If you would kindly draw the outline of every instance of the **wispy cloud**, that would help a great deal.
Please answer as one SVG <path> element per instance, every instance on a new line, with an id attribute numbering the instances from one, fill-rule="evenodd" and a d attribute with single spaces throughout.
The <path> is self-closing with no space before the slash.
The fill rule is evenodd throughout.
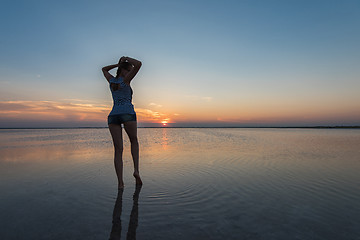
<path id="1" fill-rule="evenodd" d="M 185 97 L 193 101 L 200 101 L 211 102 L 213 99 L 213 97 L 207 96 L 202 96 L 190 95 L 186 95 Z"/>
<path id="2" fill-rule="evenodd" d="M 160 108 L 163 106 L 159 104 L 158 104 L 151 102 L 153 103 L 149 103 L 149 106 Z"/>
<path id="3" fill-rule="evenodd" d="M 209 102 L 213 100 L 213 97 L 201 97 L 202 100 Z"/>
<path id="4" fill-rule="evenodd" d="M 29 119 L 34 120 L 38 119 L 45 120 L 61 120 L 84 121 L 99 121 L 103 120 L 109 110 L 108 106 L 91 103 L 81 103 L 49 101 L 0 101 L 0 113 L 2 119 Z"/>
<path id="5" fill-rule="evenodd" d="M 168 115 L 168 114 L 157 111 L 149 110 L 151 109 L 140 108 L 136 108 L 136 110 L 139 121 L 144 122 L 156 122 L 158 123 L 164 121 L 170 122 L 171 120 L 171 119 Z"/>
<path id="6" fill-rule="evenodd" d="M 95 103 L 89 100 L 75 99 L 64 99 L 61 101 L 0 101 L 0 120 L 3 122 L 8 122 L 13 120 L 20 121 L 24 121 L 28 120 L 34 121 L 38 120 L 52 122 L 52 121 L 61 122 L 93 122 L 106 123 L 107 116 L 111 109 L 111 104 L 101 104 Z M 136 108 L 139 122 L 152 123 L 159 123 L 163 121 L 171 122 L 172 120 L 169 114 L 145 108 Z M 154 107 L 158 107 L 159 105 L 150 104 Z M 175 113 L 174 116 L 178 116 Z"/>

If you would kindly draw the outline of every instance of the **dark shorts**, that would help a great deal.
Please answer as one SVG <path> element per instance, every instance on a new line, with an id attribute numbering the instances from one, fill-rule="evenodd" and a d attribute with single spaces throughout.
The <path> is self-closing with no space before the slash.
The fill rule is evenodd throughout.
<path id="1" fill-rule="evenodd" d="M 136 114 L 119 114 L 115 115 L 109 115 L 108 118 L 108 124 L 119 124 L 119 125 L 125 122 L 132 121 L 137 121 Z"/>

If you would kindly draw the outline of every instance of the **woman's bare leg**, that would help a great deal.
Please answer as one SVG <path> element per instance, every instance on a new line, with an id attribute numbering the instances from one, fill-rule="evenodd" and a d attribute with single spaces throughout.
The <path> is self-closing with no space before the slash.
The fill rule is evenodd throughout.
<path id="1" fill-rule="evenodd" d="M 119 189 L 124 188 L 123 173 L 123 162 L 122 158 L 123 148 L 122 129 L 121 125 L 115 124 L 109 124 L 109 129 L 113 140 L 114 148 L 114 165 L 118 180 L 118 187 Z"/>
<path id="2" fill-rule="evenodd" d="M 131 144 L 131 152 L 133 160 L 134 166 L 134 172 L 133 176 L 134 176 L 136 180 L 136 184 L 141 185 L 142 185 L 142 181 L 140 177 L 139 170 L 139 145 L 137 135 L 137 122 L 135 121 L 124 122 L 124 127 L 126 132 L 129 137 Z"/>

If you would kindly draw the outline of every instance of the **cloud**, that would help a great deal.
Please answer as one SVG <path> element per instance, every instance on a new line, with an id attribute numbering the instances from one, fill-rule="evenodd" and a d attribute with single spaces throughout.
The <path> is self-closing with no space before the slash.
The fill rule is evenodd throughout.
<path id="1" fill-rule="evenodd" d="M 13 119 L 17 120 L 22 119 L 34 120 L 38 119 L 52 121 L 52 120 L 75 121 L 102 121 L 106 115 L 109 110 L 109 106 L 104 105 L 100 105 L 92 103 L 76 103 L 68 102 L 46 101 L 0 101 L 0 109 L 1 119 Z"/>
<path id="2" fill-rule="evenodd" d="M 149 103 L 149 106 L 152 106 L 160 108 L 162 107 L 162 105 L 154 103 Z"/>
<path id="3" fill-rule="evenodd" d="M 209 102 L 213 100 L 213 97 L 207 96 L 200 96 L 192 95 L 189 95 L 185 96 L 185 97 L 193 101 L 204 101 Z"/>
<path id="4" fill-rule="evenodd" d="M 1 127 L 7 127 L 6 123 L 13 123 L 17 122 L 19 123 L 41 122 L 41 124 L 46 123 L 62 123 L 66 124 L 75 123 L 79 125 L 94 123 L 106 126 L 107 117 L 111 109 L 111 103 L 107 104 L 103 104 L 95 103 L 89 100 L 73 99 L 64 99 L 60 101 L 0 101 L 0 119 Z M 171 123 L 173 122 L 172 117 L 176 118 L 180 114 L 170 114 L 145 108 L 136 108 L 135 110 L 137 114 L 139 122 L 148 123 L 160 123 L 164 121 Z M 160 104 L 156 104 L 157 107 Z"/>
<path id="5" fill-rule="evenodd" d="M 213 97 L 201 97 L 202 100 L 209 102 L 213 100 Z"/>
<path id="6" fill-rule="evenodd" d="M 149 109 L 140 108 L 136 108 L 136 112 L 139 120 L 142 122 L 160 122 L 165 120 L 169 122 L 171 121 L 170 117 L 166 113 L 162 113 L 157 111 L 153 111 Z"/>

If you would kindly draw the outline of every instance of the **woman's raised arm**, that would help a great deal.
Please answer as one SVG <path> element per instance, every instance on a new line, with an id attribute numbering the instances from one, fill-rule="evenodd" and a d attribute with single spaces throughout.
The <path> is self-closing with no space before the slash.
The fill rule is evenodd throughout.
<path id="1" fill-rule="evenodd" d="M 120 62 L 124 62 L 126 61 L 130 63 L 133 67 L 125 77 L 124 80 L 124 82 L 129 83 L 135 76 L 138 72 L 140 68 L 142 65 L 141 61 L 137 60 L 133 58 L 127 57 L 121 57 L 119 61 L 120 64 Z"/>
<path id="2" fill-rule="evenodd" d="M 114 78 L 114 76 L 109 73 L 110 70 L 114 68 L 118 67 L 118 64 L 112 64 L 114 65 L 109 65 L 102 68 L 102 73 L 103 71 L 104 76 L 107 80 L 109 83 L 110 79 Z"/>

